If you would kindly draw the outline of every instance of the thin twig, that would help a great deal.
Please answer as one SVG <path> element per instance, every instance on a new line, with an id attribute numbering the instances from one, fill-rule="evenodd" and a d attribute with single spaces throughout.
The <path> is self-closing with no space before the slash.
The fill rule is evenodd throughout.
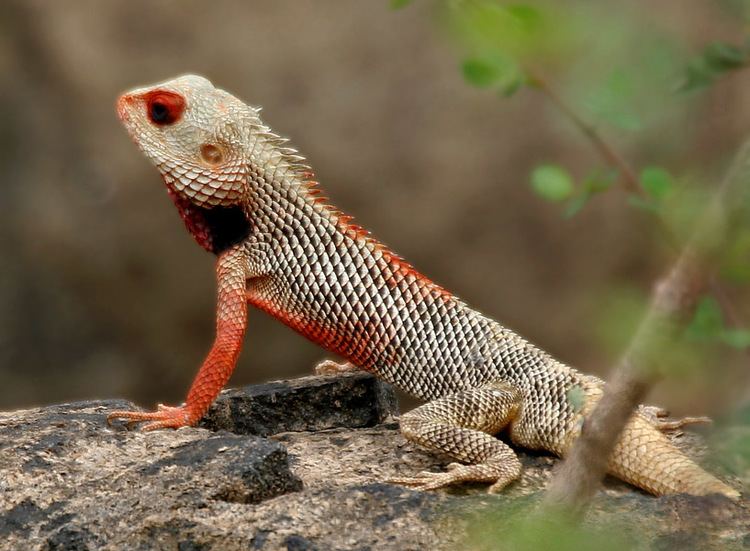
<path id="1" fill-rule="evenodd" d="M 703 241 L 703 230 L 722 218 L 731 193 L 747 180 L 750 164 L 750 140 L 740 149 L 731 168 L 724 179 L 696 228 L 695 233 L 666 277 L 655 287 L 649 309 L 630 345 L 617 366 L 611 383 L 606 385 L 602 396 L 585 422 L 580 436 L 574 443 L 568 455 L 550 484 L 544 502 L 543 508 L 563 509 L 574 518 L 580 517 L 598 488 L 607 469 L 608 459 L 632 412 L 644 396 L 655 379 L 662 346 L 655 346 L 674 336 L 680 324 L 692 311 L 700 294 L 713 275 L 710 264 L 705 262 L 722 246 L 721 240 Z"/>
<path id="2" fill-rule="evenodd" d="M 642 198 L 648 198 L 648 194 L 643 187 L 635 171 L 620 153 L 606 141 L 593 125 L 584 120 L 557 92 L 550 84 L 548 80 L 535 71 L 527 69 L 526 72 L 528 84 L 542 93 L 545 97 L 587 137 L 601 156 L 609 166 L 617 170 L 620 175 L 620 180 L 625 190 Z M 720 283 L 713 278 L 709 289 L 717 298 L 723 311 L 734 326 L 740 327 L 745 325 L 733 307 Z M 679 239 L 662 216 L 657 216 L 657 222 L 668 244 L 676 253 L 680 252 L 681 247 Z M 750 355 L 750 348 L 745 351 Z"/>
<path id="3" fill-rule="evenodd" d="M 590 140 L 599 153 L 611 167 L 616 169 L 621 174 L 621 181 L 628 192 L 643 197 L 647 196 L 635 172 L 626 160 L 612 147 L 607 143 L 595 128 L 576 113 L 549 84 L 547 80 L 535 73 L 527 71 L 528 84 L 541 92 Z"/>
<path id="4" fill-rule="evenodd" d="M 649 310 L 627 350 L 615 368 L 612 380 L 605 387 L 603 395 L 585 421 L 581 433 L 547 489 L 544 501 L 546 507 L 564 508 L 567 514 L 574 519 L 581 516 L 598 489 L 607 470 L 609 457 L 634 409 L 640 404 L 656 380 L 660 358 L 664 345 L 675 337 L 679 324 L 677 320 L 689 316 L 707 282 L 706 272 L 689 246 L 667 275 L 654 289 Z"/>

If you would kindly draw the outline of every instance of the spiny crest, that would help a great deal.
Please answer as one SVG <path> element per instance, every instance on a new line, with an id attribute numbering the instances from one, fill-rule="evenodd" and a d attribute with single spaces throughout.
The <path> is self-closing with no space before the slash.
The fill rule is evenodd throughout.
<path id="1" fill-rule="evenodd" d="M 304 174 L 311 172 L 311 168 L 305 163 L 305 158 L 294 148 L 289 146 L 289 139 L 276 134 L 272 130 L 257 119 L 257 122 L 252 125 L 252 131 L 253 135 L 262 140 L 273 148 L 274 152 L 278 154 L 280 158 L 288 167 L 295 179 L 304 180 Z M 260 110 L 255 108 L 256 112 Z"/>

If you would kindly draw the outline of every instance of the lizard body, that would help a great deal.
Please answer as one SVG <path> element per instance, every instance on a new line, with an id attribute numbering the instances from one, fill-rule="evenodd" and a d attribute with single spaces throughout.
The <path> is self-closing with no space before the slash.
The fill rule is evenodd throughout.
<path id="1" fill-rule="evenodd" d="M 198 76 L 189 75 L 126 93 L 118 100 L 118 113 L 133 140 L 158 168 L 181 217 L 198 244 L 217 255 L 218 306 L 216 339 L 193 384 L 184 406 L 159 408 L 155 413 L 113 411 L 109 418 L 147 423 L 145 430 L 196 424 L 232 374 L 245 332 L 248 303 L 265 311 L 313 341 L 428 403 L 401 417 L 401 429 L 406 438 L 460 460 L 443 473 L 424 473 L 396 481 L 426 490 L 466 480 L 488 481 L 495 492 L 519 476 L 521 465 L 510 447 L 493 436 L 507 426 L 512 443 L 564 456 L 579 432 L 582 420 L 601 395 L 603 382 L 563 364 L 428 279 L 326 202 L 303 159 L 261 121 L 256 110 Z M 609 472 L 652 493 L 721 493 L 734 497 L 740 494 L 699 467 L 670 444 L 656 422 L 637 412 L 628 424 L 610 460 Z M 567 397 L 573 388 L 583 394 L 583 407 L 576 408 Z"/>

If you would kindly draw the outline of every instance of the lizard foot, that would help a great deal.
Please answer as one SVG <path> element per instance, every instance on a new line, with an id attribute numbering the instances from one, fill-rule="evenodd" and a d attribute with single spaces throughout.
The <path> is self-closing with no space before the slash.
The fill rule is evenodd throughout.
<path id="1" fill-rule="evenodd" d="M 145 422 L 147 423 L 141 427 L 143 431 L 150 431 L 165 428 L 178 428 L 191 425 L 190 418 L 190 411 L 184 406 L 175 407 L 159 404 L 156 412 L 130 411 L 113 411 L 107 417 L 107 423 L 111 425 L 113 421 L 118 420 L 126 421 L 129 429 L 138 423 Z"/>
<path id="2" fill-rule="evenodd" d="M 423 471 L 412 477 L 398 477 L 387 480 L 387 482 L 406 486 L 425 491 L 432 490 L 464 482 L 490 482 L 494 483 L 488 488 L 488 493 L 497 493 L 518 476 L 505 472 L 498 472 L 496 465 L 484 464 L 466 465 L 459 463 L 449 463 L 446 472 L 437 472 Z"/>
<path id="3" fill-rule="evenodd" d="M 359 368 L 349 362 L 343 362 L 339 363 L 333 360 L 327 359 L 320 362 L 315 366 L 314 371 L 316 375 L 335 375 L 344 373 L 348 373 L 359 370 Z"/>
<path id="4" fill-rule="evenodd" d="M 704 416 L 688 416 L 677 419 L 668 419 L 669 412 L 662 408 L 654 406 L 640 406 L 639 411 L 658 429 L 662 431 L 673 431 L 678 430 L 686 426 L 696 424 L 711 424 L 712 420 L 708 417 Z"/>

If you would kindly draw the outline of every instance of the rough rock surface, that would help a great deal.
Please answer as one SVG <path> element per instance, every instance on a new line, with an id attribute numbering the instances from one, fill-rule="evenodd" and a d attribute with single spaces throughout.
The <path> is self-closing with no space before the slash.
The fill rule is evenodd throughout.
<path id="1" fill-rule="evenodd" d="M 366 374 L 315 377 L 226 391 L 203 422 L 204 427 L 145 433 L 105 425 L 106 411 L 133 406 L 120 400 L 74 403 L 0 414 L 0 549 L 177 549 L 181 550 L 286 549 L 460 549 L 477 541 L 465 536 L 483 522 L 502 523 L 502 508 L 538 498 L 556 460 L 543 455 L 523 454 L 524 476 L 501 495 L 488 496 L 480 484 L 425 494 L 383 482 L 389 477 L 444 467 L 446 461 L 419 450 L 403 440 L 392 417 L 395 401 L 389 389 Z M 656 499 L 617 481 L 608 481 L 588 517 L 588 524 L 603 525 L 616 521 L 622 532 L 643 549 L 729 549 L 750 546 L 750 514 L 745 503 L 734 504 L 723 498 L 676 496 Z M 694 452 L 701 446 L 695 437 L 678 440 Z"/>

